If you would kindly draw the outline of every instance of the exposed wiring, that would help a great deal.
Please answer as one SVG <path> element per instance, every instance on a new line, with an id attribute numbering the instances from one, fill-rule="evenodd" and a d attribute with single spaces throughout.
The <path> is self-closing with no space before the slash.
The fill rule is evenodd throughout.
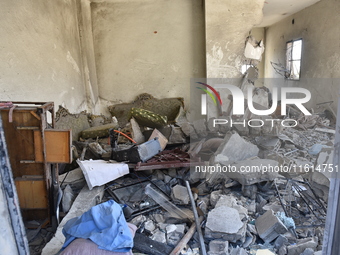
<path id="1" fill-rule="evenodd" d="M 113 131 L 118 133 L 122 135 L 135 144 L 137 144 L 134 140 L 127 135 L 122 132 L 117 130 L 113 130 Z"/>

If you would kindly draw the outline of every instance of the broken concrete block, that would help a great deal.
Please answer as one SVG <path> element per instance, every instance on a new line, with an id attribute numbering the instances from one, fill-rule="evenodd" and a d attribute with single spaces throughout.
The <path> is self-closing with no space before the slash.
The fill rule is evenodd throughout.
<path id="1" fill-rule="evenodd" d="M 314 255 L 314 249 L 310 248 L 305 249 L 304 252 L 300 255 Z"/>
<path id="2" fill-rule="evenodd" d="M 129 168 L 127 164 L 123 163 L 112 163 L 107 161 L 101 160 L 87 160 L 83 161 L 77 160 L 78 164 L 82 170 L 90 190 L 96 186 L 100 186 L 118 178 L 127 174 L 129 174 Z"/>
<path id="3" fill-rule="evenodd" d="M 193 184 L 199 182 L 201 180 L 206 178 L 206 173 L 201 171 L 197 171 L 193 169 L 191 169 L 189 173 L 190 174 L 189 179 L 190 184 Z"/>
<path id="4" fill-rule="evenodd" d="M 210 132 L 217 133 L 219 130 L 219 125 L 215 125 L 215 126 L 214 128 L 214 123 L 215 117 L 214 119 L 213 117 L 209 119 L 207 125 L 207 127 Z"/>
<path id="5" fill-rule="evenodd" d="M 164 244 L 167 243 L 166 236 L 164 232 L 158 229 L 157 230 L 152 233 L 154 234 L 150 237 L 151 239 L 152 240 L 153 240 L 157 242 L 164 243 Z"/>
<path id="6" fill-rule="evenodd" d="M 268 249 L 260 249 L 256 251 L 256 255 L 275 255 L 275 253 L 274 253 Z"/>
<path id="7" fill-rule="evenodd" d="M 257 138 L 257 142 L 258 146 L 264 149 L 268 150 L 277 151 L 279 150 L 281 146 L 281 142 L 279 138 L 275 137 L 263 136 L 265 137 L 259 137 Z"/>
<path id="8" fill-rule="evenodd" d="M 215 208 L 217 208 L 221 206 L 226 206 L 235 209 L 239 212 L 240 219 L 242 220 L 248 217 L 248 213 L 247 209 L 240 205 L 238 205 L 236 199 L 231 195 L 224 195 L 220 196 L 215 206 Z"/>
<path id="9" fill-rule="evenodd" d="M 224 140 L 217 150 L 215 154 L 215 160 L 216 164 L 217 162 L 225 164 L 236 162 L 238 161 L 247 159 L 258 155 L 259 150 L 257 146 L 251 143 L 246 141 L 236 133 L 230 133 L 225 136 Z"/>
<path id="10" fill-rule="evenodd" d="M 209 239 L 209 238 L 214 239 L 223 239 L 231 242 L 235 242 L 245 238 L 246 230 L 246 225 L 242 223 L 239 214 L 237 210 L 226 206 L 219 206 L 221 207 L 215 208 L 208 213 L 207 221 L 205 229 L 205 237 Z"/>
<path id="11" fill-rule="evenodd" d="M 211 192 L 210 197 L 210 205 L 213 207 L 215 207 L 217 202 L 220 198 L 222 195 L 222 190 L 218 190 Z"/>
<path id="12" fill-rule="evenodd" d="M 308 174 L 308 179 L 313 189 L 317 196 L 321 198 L 325 201 L 327 202 L 329 193 L 330 181 L 331 178 L 335 169 L 331 169 L 330 166 L 332 166 L 333 160 L 334 150 L 332 149 L 322 149 L 318 156 L 315 164 L 314 167 L 315 170 Z M 321 168 L 320 171 L 317 171 L 317 168 Z"/>
<path id="13" fill-rule="evenodd" d="M 193 121 L 193 123 L 192 123 L 196 132 L 199 137 L 203 138 L 207 136 L 208 134 L 207 130 L 206 121 L 205 119 L 201 119 Z"/>
<path id="14" fill-rule="evenodd" d="M 61 182 L 62 184 L 61 188 L 63 188 L 67 185 L 69 185 L 73 188 L 71 189 L 77 190 L 81 189 L 86 183 L 86 181 L 83 173 L 80 167 L 75 169 L 61 175 L 59 175 L 58 179 L 60 184 Z"/>
<path id="15" fill-rule="evenodd" d="M 145 222 L 144 225 L 145 229 L 151 232 L 155 230 L 156 227 L 153 221 L 151 220 L 149 220 Z"/>
<path id="16" fill-rule="evenodd" d="M 142 223 L 147 221 L 147 218 L 143 215 L 139 215 L 135 217 L 128 223 L 130 223 L 136 225 L 138 228 Z"/>
<path id="17" fill-rule="evenodd" d="M 168 140 L 168 144 L 179 144 L 186 143 L 187 141 L 185 134 L 180 127 L 171 126 L 171 133 Z"/>
<path id="18" fill-rule="evenodd" d="M 318 238 L 316 237 L 311 238 L 310 236 L 310 238 L 306 238 L 298 241 L 299 242 L 295 245 L 291 245 L 287 247 L 288 255 L 300 255 L 308 248 L 310 248 L 314 250 L 314 252 L 318 244 Z"/>
<path id="19" fill-rule="evenodd" d="M 283 234 L 287 232 L 288 231 L 284 224 L 275 216 L 272 210 L 268 210 L 267 212 L 256 219 L 255 224 L 258 233 L 261 238 L 266 242 L 271 242 L 281 234 Z"/>
<path id="20" fill-rule="evenodd" d="M 188 204 L 189 200 L 189 196 L 188 191 L 186 187 L 179 185 L 177 185 L 172 188 L 172 193 L 171 195 L 174 201 L 176 202 L 176 201 L 180 203 L 178 204 Z"/>
<path id="21" fill-rule="evenodd" d="M 231 165 L 230 170 L 226 171 L 225 175 L 232 179 L 237 181 L 243 185 L 250 185 L 261 182 L 266 181 L 271 181 L 280 176 L 279 175 L 280 168 L 277 161 L 273 160 L 254 158 L 256 159 L 246 160 L 240 161 L 236 163 Z"/>
<path id="22" fill-rule="evenodd" d="M 235 125 L 234 124 L 233 129 L 235 129 L 238 134 L 242 136 L 248 136 L 250 131 L 249 130 L 248 126 L 246 125 L 247 126 L 243 126 L 242 124 L 240 125 Z"/>
<path id="23" fill-rule="evenodd" d="M 195 140 L 198 139 L 198 136 L 194 128 L 189 122 L 187 122 L 179 124 L 180 127 L 184 134 L 191 139 Z"/>
<path id="24" fill-rule="evenodd" d="M 288 239 L 284 236 L 283 235 L 279 235 L 275 241 L 274 243 L 274 247 L 278 250 L 283 246 L 289 245 L 289 243 Z"/>
<path id="25" fill-rule="evenodd" d="M 166 227 L 167 239 L 168 246 L 169 245 L 176 246 L 179 241 L 181 240 L 184 235 L 185 229 L 185 224 L 180 224 L 174 225 L 176 224 L 171 224 Z"/>
<path id="26" fill-rule="evenodd" d="M 209 250 L 208 254 L 211 255 L 227 255 L 229 254 L 228 250 L 229 246 L 229 242 L 228 241 L 218 240 L 213 240 L 209 242 Z"/>
<path id="27" fill-rule="evenodd" d="M 237 210 L 226 206 L 221 206 L 210 211 L 208 215 L 206 226 L 206 228 L 210 229 L 210 231 L 215 232 L 219 232 L 223 233 L 234 234 L 238 232 L 243 225 L 243 223 L 241 222 L 239 214 Z"/>
<path id="28" fill-rule="evenodd" d="M 254 199 L 256 198 L 257 190 L 257 186 L 255 185 L 243 185 L 242 188 L 242 194 L 244 197 L 248 197 L 249 198 Z"/>
<path id="29" fill-rule="evenodd" d="M 242 248 L 237 246 L 238 247 L 232 247 L 231 252 L 230 250 L 230 255 L 248 255 L 247 251 L 246 250 Z"/>
<path id="30" fill-rule="evenodd" d="M 131 131 L 132 138 L 137 144 L 141 144 L 145 142 L 145 138 L 144 135 L 143 135 L 139 125 L 136 120 L 132 117 L 130 120 L 131 129 L 132 133 Z"/>

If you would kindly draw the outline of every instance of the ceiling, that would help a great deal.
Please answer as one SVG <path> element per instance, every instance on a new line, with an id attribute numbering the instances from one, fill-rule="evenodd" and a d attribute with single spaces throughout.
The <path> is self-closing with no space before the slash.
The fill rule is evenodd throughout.
<path id="1" fill-rule="evenodd" d="M 260 27 L 266 27 L 271 25 L 295 13 L 299 11 L 320 1 L 321 0 L 265 0 L 263 11 L 264 17 L 263 16 L 263 21 L 257 26 Z"/>

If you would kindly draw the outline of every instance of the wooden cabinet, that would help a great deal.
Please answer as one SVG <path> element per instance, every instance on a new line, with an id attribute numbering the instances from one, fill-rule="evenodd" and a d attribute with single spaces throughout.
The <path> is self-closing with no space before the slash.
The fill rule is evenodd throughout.
<path id="1" fill-rule="evenodd" d="M 55 121 L 54 116 L 54 106 L 53 102 L 42 103 L 12 102 L 12 107 L 4 107 L 0 108 L 3 125 L 10 161 L 18 195 L 22 216 L 24 220 L 41 220 L 47 223 L 51 223 L 57 208 L 56 199 L 59 187 L 58 182 L 58 167 L 57 163 L 71 163 L 71 154 L 70 150 L 71 142 L 71 130 L 53 130 Z"/>

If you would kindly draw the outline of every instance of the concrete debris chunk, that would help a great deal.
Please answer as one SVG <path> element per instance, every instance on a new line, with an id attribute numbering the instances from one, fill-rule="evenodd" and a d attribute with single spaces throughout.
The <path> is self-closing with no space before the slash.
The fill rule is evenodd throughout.
<path id="1" fill-rule="evenodd" d="M 215 163 L 219 163 L 226 164 L 235 162 L 247 159 L 258 155 L 259 151 L 258 147 L 255 145 L 251 143 L 244 140 L 241 136 L 236 133 L 227 133 L 223 141 L 217 150 L 215 154 Z"/>
<path id="2" fill-rule="evenodd" d="M 215 208 L 217 208 L 221 206 L 226 206 L 235 209 L 239 212 L 240 219 L 242 220 L 247 218 L 248 217 L 248 213 L 247 209 L 240 205 L 238 205 L 236 199 L 231 195 L 223 195 L 221 196 L 220 196 L 216 204 Z"/>
<path id="3" fill-rule="evenodd" d="M 189 202 L 189 195 L 186 187 L 179 185 L 177 185 L 172 188 L 172 197 L 175 202 L 179 202 L 179 204 L 188 204 Z"/>
<path id="4" fill-rule="evenodd" d="M 158 229 L 154 231 L 152 237 L 151 235 L 151 240 L 155 240 L 154 241 L 166 244 L 167 243 L 166 236 L 164 232 Z"/>
<path id="5" fill-rule="evenodd" d="M 273 160 L 255 158 L 255 159 L 239 161 L 239 162 L 230 166 L 237 171 L 230 171 L 224 172 L 228 177 L 239 182 L 240 184 L 245 185 L 250 185 L 261 182 L 266 181 L 271 181 L 278 177 L 279 177 L 279 172 L 280 168 L 277 161 Z M 228 165 L 224 167 L 229 167 Z"/>
<path id="6" fill-rule="evenodd" d="M 153 221 L 151 220 L 147 220 L 149 221 L 146 221 L 144 225 L 145 229 L 151 232 L 155 230 L 156 227 Z"/>
<path id="7" fill-rule="evenodd" d="M 185 229 L 185 224 L 180 224 L 174 225 L 176 224 L 171 224 L 166 227 L 167 239 L 167 241 L 168 245 L 175 246 L 176 246 L 179 241 L 181 240 L 184 235 Z"/>
<path id="8" fill-rule="evenodd" d="M 272 210 L 268 210 L 268 211 L 256 219 L 255 224 L 257 230 L 260 237 L 266 242 L 271 242 L 281 234 L 283 234 L 287 232 L 288 231 L 284 224 L 275 216 L 273 211 Z"/>
<path id="9" fill-rule="evenodd" d="M 168 144 L 179 144 L 186 143 L 187 141 L 185 135 L 185 134 L 181 128 L 179 127 L 171 126 L 171 135 L 170 133 Z"/>
<path id="10" fill-rule="evenodd" d="M 220 240 L 213 240 L 209 242 L 209 250 L 208 254 L 211 255 L 229 255 L 228 249 L 229 247 L 229 243 L 228 241 Z"/>
<path id="11" fill-rule="evenodd" d="M 299 242 L 295 245 L 291 245 L 287 247 L 288 255 L 301 255 L 306 249 L 310 248 L 314 250 L 314 252 L 318 244 L 318 238 L 316 237 L 309 237 L 311 238 L 307 238 L 297 241 Z"/>
<path id="12" fill-rule="evenodd" d="M 131 131 L 132 138 L 137 144 L 141 144 L 145 142 L 145 138 L 144 135 L 143 135 L 139 125 L 136 120 L 132 117 L 130 120 L 130 122 L 132 133 Z"/>
<path id="13" fill-rule="evenodd" d="M 238 240 L 244 239 L 246 230 L 246 225 L 242 223 L 239 214 L 237 210 L 226 206 L 222 206 L 213 209 L 209 212 L 205 229 L 205 237 L 214 239 L 221 238 L 228 241 L 232 242 L 236 242 Z"/>
<path id="14" fill-rule="evenodd" d="M 208 133 L 207 131 L 206 120 L 204 119 L 201 119 L 193 121 L 193 123 L 192 123 L 196 132 L 198 136 L 204 138 L 202 137 L 207 137 Z"/>

